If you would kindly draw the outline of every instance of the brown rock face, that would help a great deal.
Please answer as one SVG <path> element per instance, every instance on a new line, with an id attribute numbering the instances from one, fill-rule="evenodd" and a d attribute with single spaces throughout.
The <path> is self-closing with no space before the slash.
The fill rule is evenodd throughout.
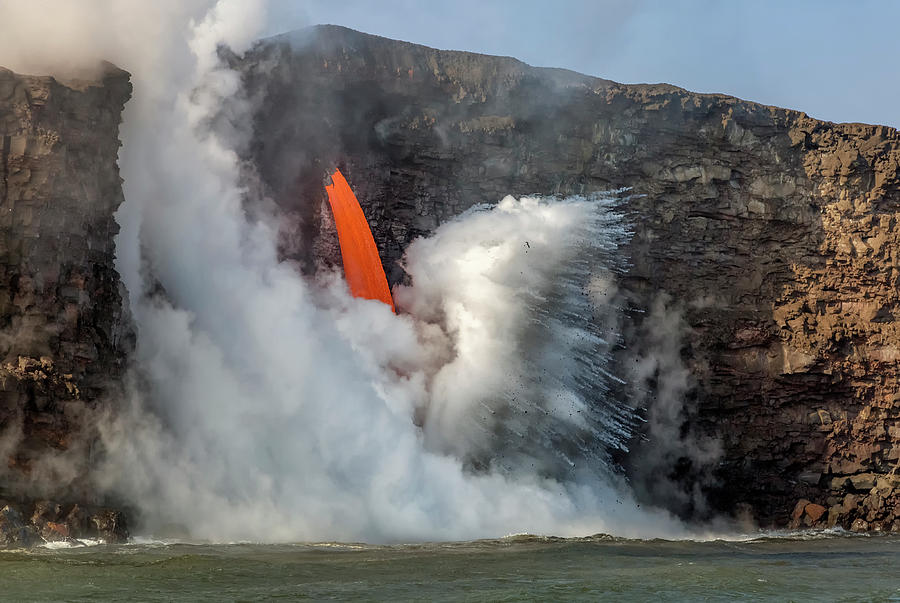
<path id="1" fill-rule="evenodd" d="M 681 492 L 700 492 L 713 510 L 746 509 L 765 525 L 787 525 L 798 498 L 807 500 L 800 514 L 813 523 L 884 529 L 897 528 L 898 489 L 893 473 L 900 462 L 900 308 L 897 304 L 900 275 L 900 134 L 888 127 L 820 122 L 801 113 L 715 95 L 694 94 L 669 85 L 625 85 L 560 70 L 532 68 L 513 59 L 435 50 L 330 26 L 268 40 L 239 62 L 251 97 L 262 101 L 254 117 L 255 136 L 245 154 L 286 219 L 284 254 L 311 268 L 315 250 L 334 249 L 327 225 L 322 227 L 322 179 L 327 170 L 340 166 L 363 205 L 393 283 L 404 277 L 396 262 L 409 242 L 476 203 L 495 202 L 507 194 L 574 194 L 630 187 L 633 194 L 624 205 L 635 234 L 626 252 L 633 267 L 621 285 L 631 309 L 621 358 L 652 355 L 659 346 L 674 348 L 678 367 L 663 362 L 649 379 L 648 416 L 662 415 L 664 372 L 683 368 L 687 376 L 677 390 L 680 418 L 666 437 L 648 427 L 649 442 L 636 441 L 624 463 L 638 492 L 658 505 L 680 499 L 676 510 L 689 515 L 707 512 L 690 497 L 672 497 L 655 485 L 664 482 Z M 652 339 L 645 324 L 656 312 L 675 325 L 665 340 Z"/>
<path id="2" fill-rule="evenodd" d="M 113 215 L 123 199 L 117 165 L 119 115 L 132 92 L 128 74 L 109 65 L 100 81 L 63 83 L 49 77 L 22 76 L 0 68 L 0 455 L 0 497 L 27 511 L 31 499 L 49 494 L 86 503 L 96 502 L 85 480 L 90 461 L 93 436 L 87 416 L 109 402 L 122 375 L 132 335 L 127 319 L 123 319 L 123 302 L 119 277 L 114 267 L 116 224 Z M 64 519 L 56 516 L 42 527 L 58 536 L 68 534 Z"/>

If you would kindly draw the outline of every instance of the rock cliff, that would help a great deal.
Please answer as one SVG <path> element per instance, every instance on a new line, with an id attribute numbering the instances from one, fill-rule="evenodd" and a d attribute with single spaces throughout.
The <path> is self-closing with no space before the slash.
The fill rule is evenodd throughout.
<path id="1" fill-rule="evenodd" d="M 620 355 L 623 365 L 674 349 L 677 358 L 658 366 L 646 383 L 648 427 L 623 463 L 641 497 L 689 516 L 715 512 L 750 514 L 764 525 L 838 525 L 859 530 L 900 530 L 900 382 L 900 308 L 897 304 L 900 275 L 900 134 L 889 127 L 821 122 L 801 113 L 714 94 L 696 94 L 668 85 L 625 85 L 561 70 L 532 68 L 514 59 L 436 50 L 327 25 L 264 41 L 243 59 L 232 58 L 257 105 L 253 139 L 244 154 L 286 219 L 282 253 L 311 270 L 315 255 L 334 253 L 335 245 L 323 206 L 322 177 L 328 169 L 340 166 L 364 205 L 392 283 L 404 278 L 396 263 L 411 240 L 476 203 L 496 201 L 508 194 L 565 195 L 630 187 L 632 194 L 622 205 L 635 231 L 627 253 L 632 267 L 620 286 L 630 309 Z M 655 432 L 675 396 L 680 418 Z M 674 393 L 666 372 L 685 374 Z M 670 329 L 650 328 L 658 319 Z"/>
<path id="2" fill-rule="evenodd" d="M 51 77 L 22 76 L 0 67 L 0 435 L 0 545 L 28 544 L 41 536 L 47 540 L 99 536 L 116 541 L 128 535 L 120 512 L 100 508 L 87 478 L 92 460 L 97 454 L 90 416 L 108 405 L 120 383 L 133 336 L 123 312 L 122 289 L 114 264 L 117 225 L 113 215 L 123 199 L 117 164 L 118 129 L 124 105 L 132 93 L 128 74 L 108 64 L 98 81 L 61 82 Z"/>
<path id="3" fill-rule="evenodd" d="M 772 526 L 841 526 L 857 530 L 900 530 L 900 308 L 897 303 L 900 274 L 900 133 L 888 127 L 820 122 L 798 112 L 661 85 L 623 85 L 562 70 L 533 68 L 513 59 L 437 50 L 327 26 L 264 41 L 244 58 L 230 57 L 242 73 L 254 108 L 253 137 L 242 153 L 284 218 L 282 253 L 310 271 L 321 258 L 338 258 L 322 185 L 327 170 L 340 166 L 363 204 L 393 284 L 405 278 L 397 262 L 409 242 L 477 203 L 496 201 L 508 194 L 569 195 L 629 187 L 621 207 L 635 233 L 624 253 L 632 266 L 619 284 L 626 315 L 618 362 L 648 420 L 621 461 L 639 496 L 690 517 L 732 512 Z M 114 262 L 115 210 L 123 200 L 116 162 L 120 113 L 131 92 L 127 74 L 110 66 L 96 82 L 67 82 L 0 71 L 0 453 L 0 545 L 92 536 L 121 539 L 127 534 L 122 513 L 102 506 L 90 489 L 89 469 L 96 454 L 90 417 L 115 401 L 133 339 Z M 631 364 L 652 368 L 638 375 Z"/>

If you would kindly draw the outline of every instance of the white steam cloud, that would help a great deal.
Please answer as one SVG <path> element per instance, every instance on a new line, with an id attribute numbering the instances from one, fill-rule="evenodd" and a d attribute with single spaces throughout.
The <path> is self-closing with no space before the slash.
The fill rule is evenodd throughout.
<path id="1" fill-rule="evenodd" d="M 396 290 L 398 304 L 420 322 L 429 325 L 441 324 L 444 341 L 453 345 L 439 357 L 446 359 L 430 379 L 427 406 L 420 408 L 428 446 L 481 465 L 510 472 L 527 465 L 532 472 L 559 475 L 577 470 L 579 459 L 606 469 L 605 446 L 619 447 L 628 436 L 628 413 L 611 399 L 606 362 L 616 338 L 596 332 L 595 314 L 617 313 L 619 309 L 607 303 L 595 306 L 588 290 L 592 277 L 611 276 L 619 266 L 618 246 L 627 237 L 620 217 L 611 210 L 609 200 L 573 198 L 562 202 L 506 198 L 490 211 L 482 206 L 439 228 L 432 237 L 415 241 L 406 252 L 405 266 L 414 286 Z"/>
<path id="2" fill-rule="evenodd" d="M 614 306 L 593 305 L 596 281 L 611 282 L 618 267 L 615 250 L 626 234 L 608 202 L 595 199 L 552 201 L 507 198 L 495 210 L 480 209 L 442 227 L 432 238 L 414 243 L 405 260 L 413 284 L 396 292 L 401 315 L 376 302 L 352 299 L 335 275 L 310 284 L 277 258 L 273 221 L 247 219 L 235 148 L 242 143 L 239 119 L 226 133 L 209 127 L 224 98 L 240 97 L 239 78 L 221 66 L 215 52 L 222 43 L 241 53 L 259 33 L 265 14 L 265 3 L 242 0 L 137 3 L 99 0 L 83 3 L 53 2 L 3 3 L 4 21 L 17 23 L 15 35 L 0 41 L 0 64 L 19 70 L 67 74 L 105 58 L 134 73 L 135 94 L 126 111 L 120 160 L 127 202 L 120 212 L 119 268 L 130 294 L 139 339 L 129 401 L 103 425 L 107 464 L 98 471 L 103 486 L 136 504 L 148 531 L 173 523 L 186 525 L 193 537 L 221 541 L 363 540 L 374 541 L 477 538 L 524 532 L 570 535 L 609 532 L 625 536 L 679 536 L 682 528 L 665 514 L 640 511 L 608 467 L 607 450 L 623 443 L 630 419 L 608 396 L 607 349 L 616 341 L 590 325 L 607 323 Z"/>

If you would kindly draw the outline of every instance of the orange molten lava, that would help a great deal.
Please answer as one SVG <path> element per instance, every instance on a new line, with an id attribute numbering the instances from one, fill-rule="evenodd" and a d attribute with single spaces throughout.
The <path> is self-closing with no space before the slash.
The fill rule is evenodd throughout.
<path id="1" fill-rule="evenodd" d="M 345 275 L 351 294 L 356 297 L 379 300 L 390 306 L 394 311 L 394 305 L 384 270 L 369 226 L 358 202 L 348 183 L 338 169 L 331 175 L 332 185 L 326 185 L 326 189 L 336 225 L 341 251 Z"/>

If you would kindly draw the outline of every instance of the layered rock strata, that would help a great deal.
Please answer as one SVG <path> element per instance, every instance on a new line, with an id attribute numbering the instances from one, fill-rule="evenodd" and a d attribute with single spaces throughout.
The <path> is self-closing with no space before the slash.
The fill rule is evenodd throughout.
<path id="1" fill-rule="evenodd" d="M 107 64 L 96 81 L 62 82 L 50 77 L 22 76 L 0 67 L 0 324 L 0 544 L 27 544 L 42 536 L 49 539 L 104 536 L 115 541 L 128 535 L 121 513 L 100 507 L 87 477 L 97 453 L 91 418 L 109 404 L 121 382 L 132 335 L 127 318 L 123 318 L 123 292 L 114 264 L 117 225 L 113 215 L 123 199 L 117 164 L 118 131 L 122 110 L 131 93 L 129 74 Z M 50 495 L 60 502 L 37 500 Z"/>
<path id="2" fill-rule="evenodd" d="M 254 137 L 245 154 L 285 219 L 284 254 L 309 269 L 323 250 L 334 255 L 334 241 L 323 211 L 322 176 L 336 166 L 345 173 L 364 207 L 392 283 L 404 278 L 397 261 L 410 241 L 474 204 L 497 201 L 507 194 L 569 195 L 631 187 L 624 208 L 635 234 L 626 252 L 633 267 L 620 285 L 630 311 L 621 358 L 675 345 L 677 367 L 661 364 L 648 381 L 648 417 L 660 408 L 667 370 L 684 370 L 687 376 L 677 395 L 681 413 L 675 429 L 637 439 L 624 463 L 638 492 L 655 504 L 680 501 L 675 510 L 686 515 L 722 512 L 749 514 L 764 525 L 834 525 L 867 530 L 900 530 L 900 484 L 894 476 L 900 460 L 900 308 L 897 303 L 900 274 L 900 134 L 890 127 L 822 122 L 801 113 L 714 94 L 696 94 L 668 85 L 624 85 L 563 70 L 532 68 L 514 59 L 436 50 L 328 25 L 264 41 L 244 59 L 234 59 L 255 104 Z M 673 326 L 666 342 L 648 338 L 645 321 L 660 311 Z M 704 511 L 693 496 L 670 497 L 657 484 L 665 482 L 682 493 L 699 492 L 712 507 Z M 655 458 L 650 464 L 628 460 Z"/>

